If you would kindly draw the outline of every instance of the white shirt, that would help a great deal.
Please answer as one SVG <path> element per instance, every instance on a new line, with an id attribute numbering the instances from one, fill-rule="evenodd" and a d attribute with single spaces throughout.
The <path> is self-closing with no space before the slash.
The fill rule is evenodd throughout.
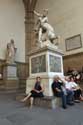
<path id="1" fill-rule="evenodd" d="M 65 81 L 65 85 L 66 89 L 69 89 L 70 91 L 71 87 L 71 86 L 69 82 L 67 81 Z"/>
<path id="2" fill-rule="evenodd" d="M 78 85 L 74 82 L 67 82 L 66 80 L 65 85 L 66 89 L 73 90 L 74 87 L 75 89 Z"/>
<path id="3" fill-rule="evenodd" d="M 70 87 L 77 87 L 78 85 L 74 82 L 70 82 L 68 83 L 72 86 Z"/>

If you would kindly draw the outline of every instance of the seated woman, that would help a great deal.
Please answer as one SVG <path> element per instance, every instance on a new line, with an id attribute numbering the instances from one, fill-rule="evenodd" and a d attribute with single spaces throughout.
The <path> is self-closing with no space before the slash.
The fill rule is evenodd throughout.
<path id="1" fill-rule="evenodd" d="M 33 99 L 39 97 L 39 98 L 44 97 L 43 91 L 44 93 L 44 88 L 45 87 L 41 86 L 41 78 L 40 77 L 36 77 L 36 82 L 34 87 L 33 90 L 31 90 L 29 94 L 23 99 L 20 101 L 24 102 L 28 99 L 30 98 L 30 104 L 31 108 L 33 104 Z"/>
<path id="2" fill-rule="evenodd" d="M 79 85 L 74 82 L 74 78 L 72 77 L 70 77 L 70 82 L 69 83 L 71 87 L 74 92 L 74 96 L 75 100 L 79 100 L 83 101 L 82 91 Z"/>

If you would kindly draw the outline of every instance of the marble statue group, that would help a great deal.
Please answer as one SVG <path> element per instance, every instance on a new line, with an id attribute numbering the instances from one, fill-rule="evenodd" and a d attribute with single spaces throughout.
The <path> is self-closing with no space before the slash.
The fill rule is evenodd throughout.
<path id="1" fill-rule="evenodd" d="M 54 28 L 49 24 L 47 15 L 48 13 L 48 9 L 44 9 L 43 12 L 43 14 L 37 13 L 39 12 L 34 11 L 34 13 L 38 18 L 36 26 L 36 30 L 38 34 L 38 42 L 41 43 L 42 43 L 42 41 L 51 40 L 50 41 L 52 44 L 53 42 L 57 37 L 55 33 Z M 43 35 L 46 33 L 47 36 L 45 36 L 44 40 L 43 39 Z"/>

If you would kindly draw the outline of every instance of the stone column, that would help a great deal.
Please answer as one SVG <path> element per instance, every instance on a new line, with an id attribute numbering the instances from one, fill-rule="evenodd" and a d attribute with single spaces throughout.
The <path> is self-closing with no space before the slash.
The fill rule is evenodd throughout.
<path id="1" fill-rule="evenodd" d="M 33 48 L 35 44 L 34 33 L 34 13 L 33 13 L 37 0 L 23 0 L 25 11 L 25 59 L 28 64 L 28 54 Z"/>

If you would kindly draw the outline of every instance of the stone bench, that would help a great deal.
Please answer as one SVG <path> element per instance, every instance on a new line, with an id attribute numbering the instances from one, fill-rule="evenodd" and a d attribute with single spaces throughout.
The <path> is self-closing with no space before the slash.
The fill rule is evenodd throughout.
<path id="1" fill-rule="evenodd" d="M 56 97 L 52 97 L 46 96 L 42 98 L 35 98 L 34 100 L 34 104 L 33 105 L 37 107 L 41 107 L 46 108 L 55 109 L 56 107 L 60 107 L 61 105 L 61 98 Z M 28 99 L 25 104 L 27 106 L 29 106 L 30 103 Z"/>
<path id="2" fill-rule="evenodd" d="M 34 100 L 34 104 L 33 105 L 37 107 L 41 107 L 46 108 L 55 109 L 56 107 L 60 107 L 61 105 L 61 101 L 62 103 L 61 98 L 57 97 L 50 96 L 46 96 L 42 98 L 35 98 Z M 27 95 L 25 94 L 20 94 L 16 96 L 16 100 L 19 101 L 25 97 Z M 26 104 L 24 105 L 29 107 L 30 105 L 30 101 L 28 100 L 24 103 Z"/>

